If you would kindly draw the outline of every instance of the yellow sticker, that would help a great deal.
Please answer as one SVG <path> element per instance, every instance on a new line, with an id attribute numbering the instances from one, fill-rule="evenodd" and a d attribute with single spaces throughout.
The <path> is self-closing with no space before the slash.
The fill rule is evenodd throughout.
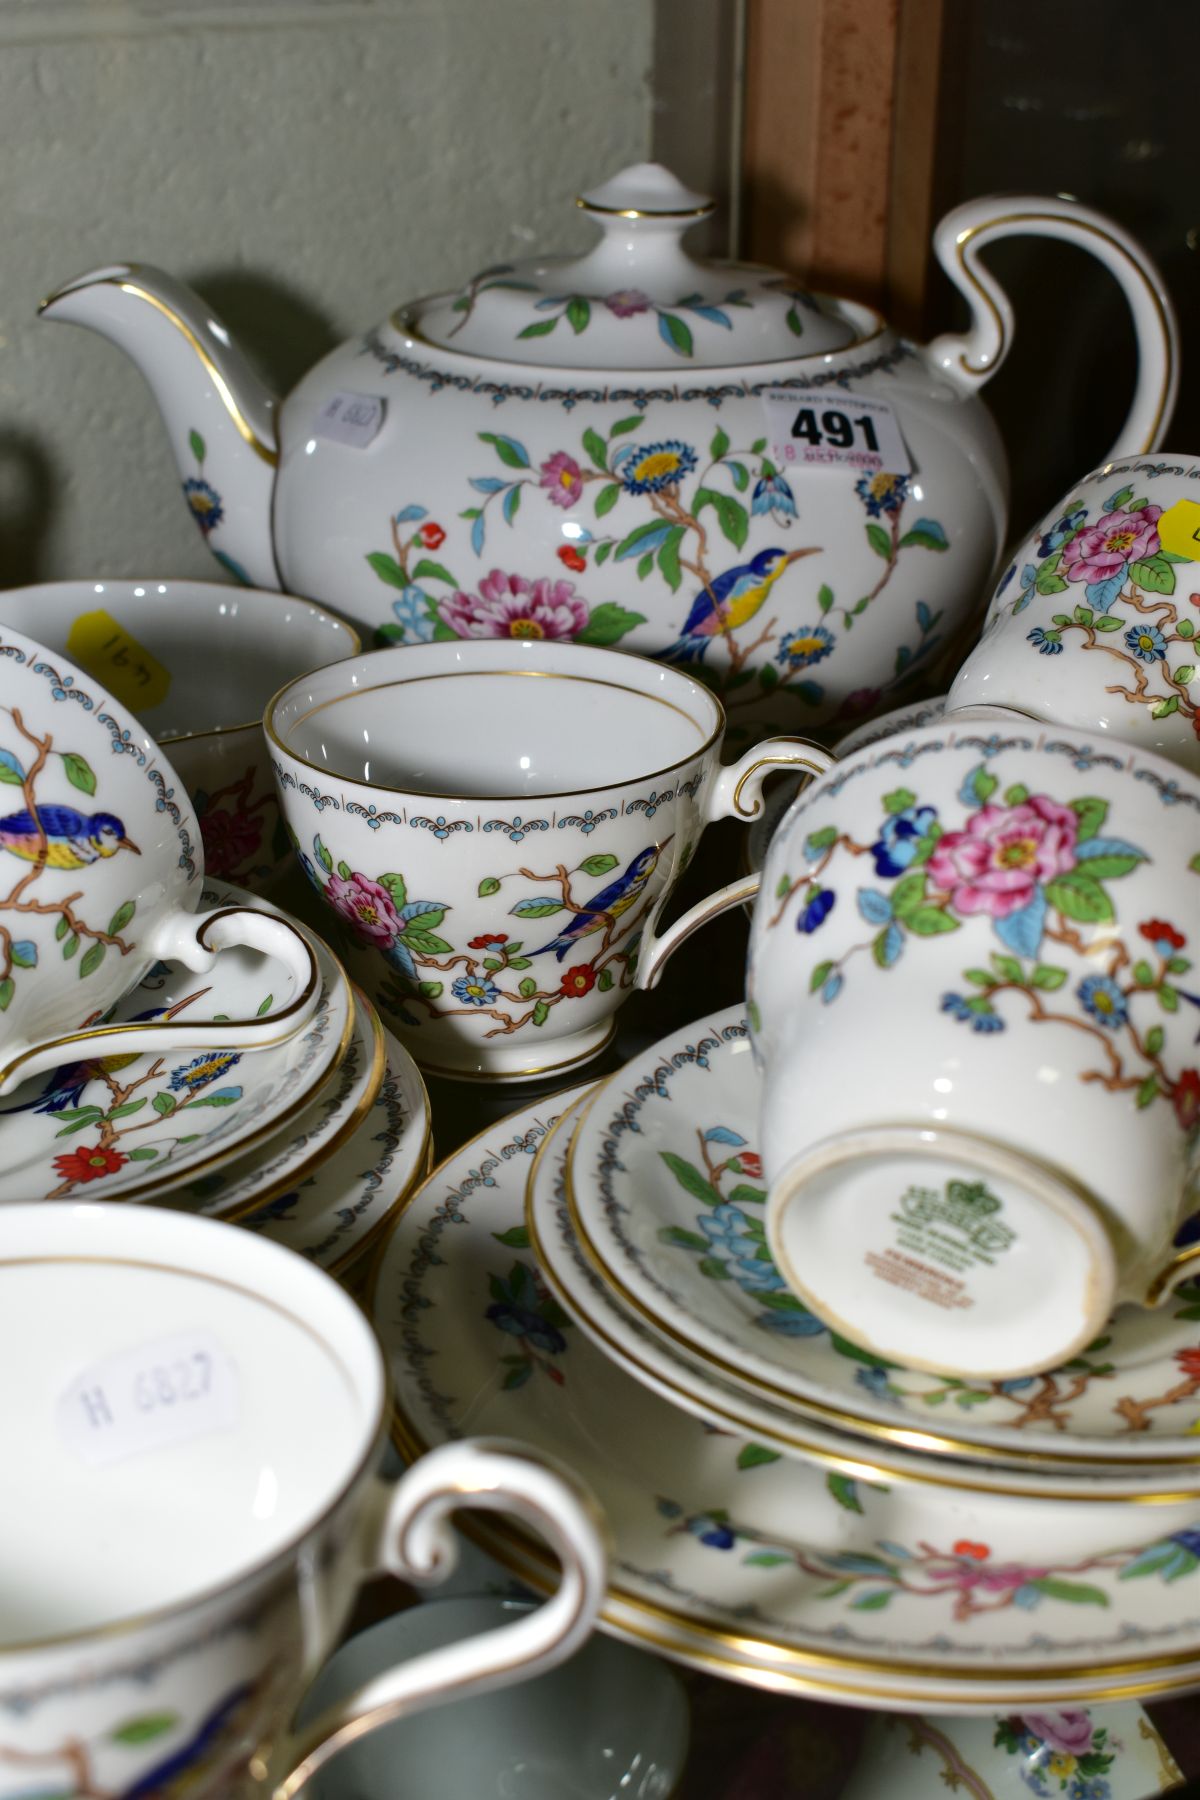
<path id="1" fill-rule="evenodd" d="M 1200 502 L 1185 498 L 1177 501 L 1161 515 L 1158 521 L 1158 531 L 1161 548 L 1171 554 L 1190 559 L 1200 559 Z"/>
<path id="2" fill-rule="evenodd" d="M 101 682 L 116 699 L 136 714 L 154 709 L 167 698 L 171 683 L 170 672 L 104 609 L 98 609 L 76 617 L 67 640 L 67 654 Z"/>

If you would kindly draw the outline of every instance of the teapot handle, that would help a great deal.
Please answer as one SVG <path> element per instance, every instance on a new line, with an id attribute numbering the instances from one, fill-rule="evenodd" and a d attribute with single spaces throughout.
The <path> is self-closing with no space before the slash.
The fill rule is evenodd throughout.
<path id="1" fill-rule="evenodd" d="M 971 308 L 971 326 L 965 334 L 944 334 L 927 345 L 926 354 L 957 386 L 975 391 L 994 375 L 1010 349 L 1014 331 L 1013 311 L 1005 293 L 980 262 L 980 251 L 1002 238 L 1024 235 L 1058 238 L 1088 250 L 1108 268 L 1120 285 L 1131 310 L 1138 347 L 1138 374 L 1131 408 L 1107 459 L 1158 449 L 1174 406 L 1179 378 L 1178 329 L 1174 310 L 1159 270 L 1140 245 L 1114 220 L 1074 201 L 1056 197 L 1009 195 L 970 200 L 947 213 L 934 232 L 934 247 L 943 269 Z"/>

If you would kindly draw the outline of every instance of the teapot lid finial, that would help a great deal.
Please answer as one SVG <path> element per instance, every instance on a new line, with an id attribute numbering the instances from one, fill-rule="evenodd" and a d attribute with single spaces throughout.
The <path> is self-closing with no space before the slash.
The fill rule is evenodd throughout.
<path id="1" fill-rule="evenodd" d="M 781 362 L 843 348 L 857 337 L 856 326 L 833 302 L 814 299 L 787 276 L 763 268 L 703 260 L 689 253 L 683 241 L 690 227 L 715 209 L 711 198 L 686 186 L 665 166 L 648 162 L 633 165 L 579 196 L 577 203 L 599 229 L 599 240 L 581 256 L 490 267 L 456 293 L 417 303 L 395 316 L 395 326 L 442 347 L 511 363 L 593 371 L 670 372 Z"/>
<path id="2" fill-rule="evenodd" d="M 687 219 L 692 221 L 711 214 L 716 206 L 711 197 L 688 188 L 664 165 L 656 163 L 635 164 L 576 198 L 577 207 L 592 214 L 615 215 L 628 219 L 647 217 Z"/>

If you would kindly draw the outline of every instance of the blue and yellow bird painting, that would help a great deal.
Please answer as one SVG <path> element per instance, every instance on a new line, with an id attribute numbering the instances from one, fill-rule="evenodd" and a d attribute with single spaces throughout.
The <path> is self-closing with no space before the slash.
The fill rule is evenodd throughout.
<path id="1" fill-rule="evenodd" d="M 34 813 L 27 809 L 0 818 L 0 847 L 23 860 L 56 869 L 77 870 L 125 849 L 140 855 L 138 848 L 127 836 L 122 821 L 111 813 L 103 812 L 87 815 L 69 806 L 48 804 L 36 807 Z"/>
<path id="2" fill-rule="evenodd" d="M 92 1081 L 120 1073 L 139 1060 L 138 1052 L 128 1052 L 103 1056 L 90 1056 L 62 1065 L 51 1071 L 43 1086 L 33 1093 L 34 1079 L 19 1086 L 14 1104 L 0 1108 L 0 1116 L 29 1111 L 45 1114 L 59 1113 L 80 1105 L 85 1090 Z M 195 991 L 169 1006 L 158 1005 L 134 1014 L 120 1023 L 134 1025 L 173 1018 L 209 991 L 208 987 Z"/>
<path id="3" fill-rule="evenodd" d="M 657 865 L 661 853 L 672 840 L 669 836 L 660 844 L 651 845 L 634 857 L 623 872 L 588 902 L 585 909 L 575 914 L 570 924 L 556 937 L 528 955 L 554 954 L 560 963 L 581 940 L 603 929 L 633 906 L 643 892 Z"/>
<path id="4" fill-rule="evenodd" d="M 777 547 L 761 550 L 750 561 L 723 572 L 702 589 L 694 600 L 680 636 L 675 644 L 656 654 L 656 659 L 675 664 L 702 661 L 714 638 L 737 629 L 755 615 L 765 603 L 774 585 L 791 563 L 816 552 L 816 546 L 787 551 Z"/>
<path id="5" fill-rule="evenodd" d="M 79 1106 L 85 1089 L 94 1080 L 118 1073 L 138 1060 L 136 1052 L 120 1055 L 88 1058 L 64 1065 L 52 1071 L 45 1084 L 31 1097 L 0 1108 L 0 1116 L 29 1111 L 45 1114 L 53 1114 Z M 25 1092 L 24 1086 L 17 1090 L 18 1094 Z"/>

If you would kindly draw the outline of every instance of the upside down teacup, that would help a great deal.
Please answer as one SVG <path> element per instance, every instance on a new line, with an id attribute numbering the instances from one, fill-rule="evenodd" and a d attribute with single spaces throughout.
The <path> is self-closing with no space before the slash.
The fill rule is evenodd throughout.
<path id="1" fill-rule="evenodd" d="M 710 819 L 758 816 L 762 781 L 771 768 L 825 769 L 832 758 L 798 738 L 767 739 L 730 767 L 720 765 L 723 709 L 704 685 L 684 672 L 622 653 L 552 641 L 501 639 L 437 643 L 379 652 L 321 670 L 286 687 L 269 705 L 265 721 L 283 810 L 309 877 L 349 931 L 348 962 L 421 1066 L 453 1076 L 522 1077 L 593 1057 L 609 1041 L 617 1006 L 639 982 L 639 960 L 653 944 L 655 921 Z M 726 890 L 708 904 L 708 914 L 737 902 L 737 890 Z"/>
<path id="2" fill-rule="evenodd" d="M 851 1339 L 907 1366 L 998 1379 L 1061 1365 L 1097 1336 L 1117 1302 L 1156 1303 L 1196 1260 L 1200 1246 L 1172 1251 L 1172 1237 L 1195 1202 L 1200 1075 L 1195 1045 L 1200 982 L 1193 965 L 1200 892 L 1200 784 L 1161 759 L 1114 743 L 1089 745 L 1034 726 L 1000 732 L 949 720 L 860 749 L 814 784 L 792 808 L 769 848 L 752 929 L 747 992 L 755 1049 L 764 1071 L 763 1156 L 768 1185 L 767 1236 L 783 1275 L 808 1306 Z"/>
<path id="3" fill-rule="evenodd" d="M 0 1096 L 27 1078 L 101 1044 L 106 1055 L 187 1048 L 252 1048 L 285 1041 L 306 1026 L 320 1000 L 320 975 L 309 943 L 287 920 L 240 905 L 197 914 L 204 871 L 196 817 L 174 770 L 144 726 L 86 674 L 33 640 L 0 625 L 0 1077 Z M 106 1013 L 161 959 L 205 973 L 222 948 L 247 945 L 281 960 L 284 978 L 262 1016 L 201 1022 L 163 1017 L 106 1026 Z"/>
<path id="4" fill-rule="evenodd" d="M 131 710 L 167 753 L 197 815 L 206 875 L 262 892 L 294 867 L 290 842 L 281 821 L 261 725 L 263 704 L 285 681 L 315 667 L 360 651 L 358 633 L 309 602 L 287 595 L 206 581 L 107 579 L 99 581 L 62 581 L 0 592 L 0 620 L 71 659 Z"/>
<path id="5" fill-rule="evenodd" d="M 1100 737 L 1124 740 L 1163 755 L 1200 775 L 1200 593 L 1200 462 L 1189 456 L 1166 453 L 1115 461 L 1074 485 L 1069 494 L 1024 541 L 993 595 L 983 635 L 953 681 L 946 712 L 990 705 Z"/>
<path id="6" fill-rule="evenodd" d="M 440 1697 L 504 1685 L 567 1658 L 587 1637 L 604 1590 L 605 1558 L 591 1501 L 573 1481 L 515 1447 L 464 1440 L 435 1449 L 393 1486 L 379 1477 L 389 1426 L 389 1393 L 380 1346 L 358 1307 L 327 1275 L 269 1241 L 202 1219 L 152 1209 L 66 1204 L 4 1207 L 0 1216 L 0 1359 L 20 1374 L 0 1391 L 6 1474 L 0 1486 L 0 1796 L 148 1794 L 168 1800 L 289 1800 L 343 1744 Z M 564 1565 L 557 1594 L 517 1623 L 375 1671 L 367 1685 L 339 1696 L 302 1730 L 288 1729 L 299 1698 L 337 1641 L 360 1583 L 384 1570 L 418 1582 L 441 1579 L 456 1559 L 450 1513 L 471 1506 L 511 1513 L 549 1541 Z"/>

